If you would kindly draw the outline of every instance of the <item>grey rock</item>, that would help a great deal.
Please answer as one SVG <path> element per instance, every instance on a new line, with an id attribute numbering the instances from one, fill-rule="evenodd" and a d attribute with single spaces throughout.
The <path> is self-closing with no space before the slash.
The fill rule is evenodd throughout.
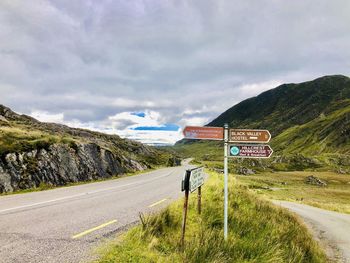
<path id="1" fill-rule="evenodd" d="M 21 189 L 25 189 L 38 187 L 42 183 L 57 186 L 80 181 L 88 181 L 101 178 L 107 178 L 129 172 L 148 169 L 146 165 L 138 161 L 122 155 L 117 155 L 106 149 L 102 148 L 98 145 L 93 143 L 88 143 L 84 144 L 78 144 L 74 149 L 65 144 L 54 144 L 50 146 L 48 150 L 42 149 L 19 153 L 8 153 L 0 162 L 0 192 L 10 192 Z"/>
<path id="2" fill-rule="evenodd" d="M 0 115 L 0 121 L 4 122 L 8 122 L 8 121 L 4 116 Z"/>
<path id="3" fill-rule="evenodd" d="M 306 176 L 305 183 L 308 184 L 320 186 L 327 186 L 327 183 L 321 180 L 315 176 L 312 175 L 307 177 Z"/>
<path id="4" fill-rule="evenodd" d="M 343 170 L 345 169 L 339 168 L 336 172 L 339 174 L 347 174 L 347 171 Z"/>

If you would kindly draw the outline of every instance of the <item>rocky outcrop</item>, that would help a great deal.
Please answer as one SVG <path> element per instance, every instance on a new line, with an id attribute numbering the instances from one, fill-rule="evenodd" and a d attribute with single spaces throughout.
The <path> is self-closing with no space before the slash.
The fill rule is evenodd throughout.
<path id="1" fill-rule="evenodd" d="M 73 148 L 68 145 L 62 144 L 53 144 L 47 149 L 36 149 L 28 152 L 18 153 L 10 153 L 0 159 L 0 193 L 9 192 L 21 189 L 33 188 L 37 187 L 43 183 L 49 185 L 57 186 L 75 182 L 91 180 L 110 177 L 128 172 L 143 170 L 147 168 L 146 164 L 122 155 L 117 155 L 106 149 L 101 148 L 98 144 L 88 143 L 90 144 L 76 144 Z"/>
<path id="2" fill-rule="evenodd" d="M 25 121 L 35 123 L 40 123 L 37 120 L 29 116 L 25 115 L 21 115 L 14 112 L 11 109 L 0 104 L 0 116 L 2 116 L 2 119 L 8 121 Z"/>
<path id="3" fill-rule="evenodd" d="M 307 177 L 306 176 L 305 183 L 308 184 L 309 184 L 323 187 L 328 185 L 326 184 L 328 183 L 326 183 L 318 178 L 318 177 L 312 175 Z"/>

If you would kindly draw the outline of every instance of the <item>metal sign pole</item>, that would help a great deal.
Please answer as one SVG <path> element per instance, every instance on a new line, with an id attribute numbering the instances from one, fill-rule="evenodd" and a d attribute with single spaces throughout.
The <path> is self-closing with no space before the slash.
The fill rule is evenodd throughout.
<path id="1" fill-rule="evenodd" d="M 227 240 L 228 230 L 228 124 L 225 124 L 224 127 L 224 239 Z"/>

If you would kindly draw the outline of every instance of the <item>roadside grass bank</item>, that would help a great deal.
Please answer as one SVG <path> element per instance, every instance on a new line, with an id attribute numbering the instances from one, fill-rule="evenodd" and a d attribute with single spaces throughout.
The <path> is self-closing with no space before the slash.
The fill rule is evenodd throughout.
<path id="1" fill-rule="evenodd" d="M 350 175 L 344 174 L 339 174 L 332 172 L 322 172 L 297 171 L 293 172 L 273 172 L 261 173 L 253 175 L 237 175 L 237 180 L 242 184 L 253 190 L 258 194 L 266 197 L 270 199 L 291 201 L 305 204 L 329 210 L 350 214 Z M 312 175 L 326 183 L 326 186 L 320 186 L 308 184 L 306 182 L 306 178 Z"/>
<path id="2" fill-rule="evenodd" d="M 190 194 L 188 217 L 184 250 L 180 249 L 181 226 L 183 200 L 177 201 L 158 214 L 142 217 L 141 224 L 131 229 L 116 240 L 100 249 L 101 257 L 97 262 L 101 263 L 122 262 L 231 262 L 269 262 L 273 263 L 284 262 L 328 262 L 324 253 L 308 232 L 305 226 L 292 214 L 260 198 L 246 187 L 238 184 L 230 176 L 229 197 L 229 236 L 226 243 L 223 238 L 223 190 L 222 175 L 214 172 L 209 172 L 209 177 L 202 189 L 202 214 L 197 216 L 196 193 Z"/>

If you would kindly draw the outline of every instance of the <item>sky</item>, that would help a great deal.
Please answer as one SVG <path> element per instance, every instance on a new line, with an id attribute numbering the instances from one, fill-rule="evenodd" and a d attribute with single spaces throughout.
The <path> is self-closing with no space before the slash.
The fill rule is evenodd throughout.
<path id="1" fill-rule="evenodd" d="M 63 123 L 75 127 L 87 128 L 141 141 L 150 144 L 171 144 L 182 138 L 181 130 L 186 125 L 204 125 L 238 102 L 284 83 L 308 81 L 324 75 L 339 74 L 350 76 L 350 0 L 318 0 L 288 1 L 266 0 L 245 1 L 231 0 L 157 0 L 105 0 L 93 1 L 85 0 L 35 1 L 0 0 L 0 102 L 17 112 L 30 115 L 42 121 Z"/>

